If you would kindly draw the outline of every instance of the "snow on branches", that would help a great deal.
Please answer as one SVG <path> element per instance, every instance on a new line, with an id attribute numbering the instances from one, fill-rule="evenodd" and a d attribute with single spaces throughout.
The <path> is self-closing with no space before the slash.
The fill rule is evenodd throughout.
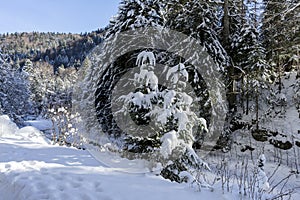
<path id="1" fill-rule="evenodd" d="M 171 67 L 166 66 L 159 76 L 160 77 L 165 77 L 163 83 L 159 83 L 158 74 L 155 73 L 156 66 L 156 59 L 153 52 L 143 51 L 137 55 L 136 64 L 138 68 L 131 83 L 135 86 L 136 90 L 120 96 L 117 100 L 124 102 L 122 109 L 117 113 L 131 113 L 130 116 L 139 116 L 139 125 L 142 119 L 144 119 L 144 124 L 148 123 L 151 117 L 152 125 L 157 127 L 152 130 L 159 130 L 159 133 L 153 133 L 153 135 L 158 134 L 159 146 L 154 148 L 148 146 L 138 147 L 152 150 L 154 154 L 158 154 L 159 160 L 165 167 L 168 166 L 168 161 L 173 157 L 179 158 L 185 155 L 184 163 L 188 163 L 194 166 L 202 166 L 204 162 L 197 156 L 192 147 L 195 140 L 193 133 L 196 127 L 202 131 L 207 131 L 206 123 L 205 119 L 198 116 L 191 108 L 196 100 L 185 90 L 189 79 L 189 74 L 184 64 L 180 63 Z M 135 143 L 128 146 L 137 145 Z M 129 131 L 128 135 L 132 134 Z M 150 138 L 143 138 L 146 140 Z"/>

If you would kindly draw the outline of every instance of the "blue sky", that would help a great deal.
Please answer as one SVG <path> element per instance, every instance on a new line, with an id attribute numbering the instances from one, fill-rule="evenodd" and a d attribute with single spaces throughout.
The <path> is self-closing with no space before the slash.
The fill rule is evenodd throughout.
<path id="1" fill-rule="evenodd" d="M 6 0 L 0 2 L 0 33 L 13 32 L 29 32 L 33 31 L 46 32 L 67 32 L 75 33 L 88 32 L 107 26 L 110 18 L 117 13 L 120 0 Z"/>

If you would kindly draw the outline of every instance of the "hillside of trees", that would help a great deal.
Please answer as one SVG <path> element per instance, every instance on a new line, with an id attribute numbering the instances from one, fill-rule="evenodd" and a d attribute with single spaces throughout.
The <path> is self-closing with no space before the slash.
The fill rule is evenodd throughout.
<path id="1" fill-rule="evenodd" d="M 2 66 L 6 71 L 1 78 L 3 83 L 1 89 L 2 98 L 1 107 L 4 112 L 21 124 L 28 118 L 35 118 L 39 116 L 47 116 L 48 110 L 57 105 L 61 106 L 66 105 L 71 106 L 71 86 L 76 82 L 78 69 L 82 64 L 85 58 L 93 48 L 102 42 L 103 38 L 103 30 L 100 29 L 90 33 L 79 34 L 53 33 L 37 33 L 39 32 L 2 34 L 0 36 L 0 46 Z M 28 102 L 27 109 L 21 109 L 21 104 Z M 27 89 L 22 91 L 18 84 L 26 85 Z M 19 98 L 23 99 L 20 105 L 20 101 L 16 101 L 14 93 Z M 20 110 L 15 112 L 11 107 Z M 19 90 L 20 96 L 14 90 Z M 23 96 L 28 100 L 24 101 Z M 6 101 L 7 98 L 13 98 Z"/>
<path id="2" fill-rule="evenodd" d="M 63 33 L 41 33 L 37 32 L 25 33 L 14 33 L 0 34 L 0 47 L 2 54 L 6 54 L 10 56 L 11 60 L 10 61 L 16 68 L 20 67 L 22 69 L 24 66 L 27 58 L 34 63 L 46 63 L 53 66 L 54 73 L 60 67 L 66 68 L 71 67 L 79 68 L 89 51 L 102 42 L 103 38 L 103 34 L 104 30 L 100 29 L 90 33 L 79 34 Z"/>

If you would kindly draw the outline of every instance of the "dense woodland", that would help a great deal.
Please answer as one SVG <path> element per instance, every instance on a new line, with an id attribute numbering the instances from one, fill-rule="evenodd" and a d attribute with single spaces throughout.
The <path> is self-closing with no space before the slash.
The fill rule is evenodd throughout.
<path id="1" fill-rule="evenodd" d="M 91 33 L 78 34 L 52 33 L 40 33 L 36 32 L 28 33 L 23 33 L 1 34 L 1 60 L 6 67 L 4 67 L 7 72 L 2 77 L 2 81 L 8 85 L 2 84 L 1 93 L 3 96 L 1 104 L 2 109 L 14 119 L 22 123 L 26 118 L 47 115 L 47 110 L 56 104 L 68 104 L 71 102 L 70 97 L 71 86 L 76 80 L 78 69 L 91 49 L 100 44 L 103 39 L 103 30 L 98 30 Z M 14 98 L 15 91 L 10 90 L 16 90 L 20 89 L 23 94 L 17 96 L 28 96 L 22 100 L 23 104 L 29 105 L 26 109 L 22 107 L 19 101 L 11 100 L 6 101 L 4 97 Z M 27 93 L 20 88 L 8 84 L 26 84 L 28 89 Z M 15 77 L 9 77 L 9 72 L 13 73 L 17 76 L 22 80 L 17 81 Z M 10 109 L 14 106 L 18 111 Z"/>
<path id="2" fill-rule="evenodd" d="M 54 140 L 62 144 L 71 143 L 66 138 L 76 132 L 69 133 L 69 128 L 65 125 L 61 125 L 61 112 L 71 124 L 72 92 L 81 68 L 87 69 L 91 59 L 85 59 L 93 48 L 121 32 L 149 26 L 167 28 L 183 33 L 198 40 L 219 67 L 218 69 L 224 76 L 229 111 L 226 119 L 227 123 L 215 148 L 227 153 L 236 145 L 241 152 L 252 152 L 256 149 L 255 142 L 259 141 L 275 148 L 275 153 L 291 150 L 298 155 L 300 144 L 300 38 L 300 3 L 296 0 L 287 0 L 283 1 L 275 0 L 212 0 L 208 1 L 196 0 L 172 0 L 166 1 L 144 0 L 121 0 L 119 14 L 110 22 L 109 26 L 90 33 L 79 34 L 51 33 L 9 33 L 0 35 L 0 48 L 1 52 L 0 65 L 1 82 L 0 87 L 0 112 L 7 114 L 21 126 L 29 119 L 43 118 L 55 120 L 60 128 L 59 135 L 53 136 Z M 130 58 L 137 59 L 140 51 L 118 58 L 111 67 L 103 78 L 103 82 L 96 82 L 96 92 L 91 95 L 106 96 L 92 103 L 96 106 L 98 119 L 101 126 L 111 137 L 117 138 L 123 134 L 127 134 L 125 147 L 134 152 L 142 152 L 146 149 L 158 147 L 164 134 L 173 128 L 169 126 L 154 138 L 139 138 L 133 137 L 116 127 L 110 110 L 109 103 L 111 96 L 108 92 L 117 81 L 115 74 L 121 72 L 125 72 L 128 67 L 135 65 L 135 60 L 129 62 Z M 162 174 L 166 177 L 179 182 L 184 181 L 178 174 L 172 172 L 173 168 L 182 170 L 196 165 L 189 155 L 184 154 L 186 159 L 180 159 L 171 165 L 166 165 Z M 159 55 L 156 61 L 175 66 L 180 64 L 177 59 L 163 52 L 153 50 L 154 54 Z M 201 136 L 193 143 L 194 148 L 201 147 Z M 291 126 L 277 125 L 295 118 Z M 299 163 L 296 158 L 295 162 L 289 164 L 298 171 Z M 200 113 L 205 113 L 209 107 L 202 107 Z M 132 108 L 130 112 L 136 113 L 142 110 Z M 138 123 L 145 123 L 147 115 L 142 115 L 143 121 Z M 198 94 L 205 95 L 205 87 Z M 247 138 L 247 142 L 242 142 L 241 137 Z M 86 94 L 92 90 L 86 87 Z M 201 116 L 209 122 L 209 117 Z M 85 72 L 91 75 L 96 72 Z M 201 165 L 196 167 L 201 168 L 205 165 Z"/>

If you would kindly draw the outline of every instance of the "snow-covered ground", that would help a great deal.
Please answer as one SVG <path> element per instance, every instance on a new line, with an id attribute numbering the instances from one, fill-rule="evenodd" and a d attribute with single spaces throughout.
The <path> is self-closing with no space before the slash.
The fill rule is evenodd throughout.
<path id="1" fill-rule="evenodd" d="M 86 151 L 77 149 L 52 145 L 36 128 L 31 127 L 27 127 L 20 129 L 5 116 L 0 116 L 0 200 L 31 200 L 50 199 L 57 200 L 61 199 L 66 200 L 70 199 L 74 200 L 78 199 L 85 200 L 93 199 L 102 200 L 120 200 L 153 199 L 157 200 L 162 199 L 187 199 L 191 200 L 196 199 L 233 199 L 231 195 L 223 195 L 220 189 L 212 192 L 209 190 L 196 191 L 187 184 L 183 184 L 173 183 L 160 177 L 150 173 L 142 173 L 136 174 L 123 172 L 115 168 L 111 168 L 106 166 L 95 159 Z"/>
<path id="2" fill-rule="evenodd" d="M 270 185 L 270 190 L 275 189 L 266 196 L 271 197 L 291 190 L 293 194 L 292 199 L 300 199 L 300 180 L 298 174 L 292 174 L 286 183 L 286 177 L 298 168 L 294 163 L 299 163 L 299 151 L 296 147 L 287 151 L 279 151 L 271 145 L 253 140 L 248 132 L 238 131 L 233 135 L 240 145 L 233 145 L 232 151 L 227 154 L 212 154 L 206 161 L 210 164 L 213 171 L 205 176 L 213 186 L 214 190 L 203 189 L 199 191 L 187 184 L 180 184 L 168 181 L 146 170 L 136 171 L 135 172 L 114 167 L 132 166 L 132 163 L 119 163 L 115 165 L 107 165 L 111 160 L 117 161 L 106 154 L 100 158 L 101 154 L 96 154 L 96 158 L 91 155 L 89 151 L 53 145 L 40 130 L 46 131 L 52 128 L 52 122 L 48 120 L 30 121 L 25 122 L 28 126 L 20 129 L 6 116 L 0 116 L 0 200 L 38 200 L 42 199 L 85 200 L 93 199 L 98 200 L 132 200 L 141 199 L 145 200 L 176 199 L 209 199 L 213 200 L 226 199 L 230 200 L 253 199 L 243 193 L 239 194 L 238 182 L 243 180 L 239 178 L 247 175 L 250 180 L 255 174 L 256 159 L 262 152 L 266 155 L 267 161 L 265 169 Z M 286 133 L 282 130 L 287 130 L 291 133 L 287 139 L 293 138 L 299 140 L 297 132 L 300 128 L 297 108 L 291 105 L 295 102 L 288 102 L 285 111 L 288 115 L 282 120 L 281 116 L 275 117 L 272 122 L 266 121 L 262 123 L 264 128 Z M 284 92 L 287 99 L 292 99 L 291 87 L 292 81 L 286 80 L 288 86 Z M 241 152 L 240 148 L 244 145 L 249 145 L 255 148 L 250 157 L 250 151 Z M 226 175 L 230 179 L 228 187 L 223 183 L 225 195 L 222 191 L 222 179 L 226 180 Z M 289 200 L 289 194 L 284 198 Z M 296 80 L 293 76 L 290 80 Z M 247 161 L 247 165 L 241 164 Z"/>

